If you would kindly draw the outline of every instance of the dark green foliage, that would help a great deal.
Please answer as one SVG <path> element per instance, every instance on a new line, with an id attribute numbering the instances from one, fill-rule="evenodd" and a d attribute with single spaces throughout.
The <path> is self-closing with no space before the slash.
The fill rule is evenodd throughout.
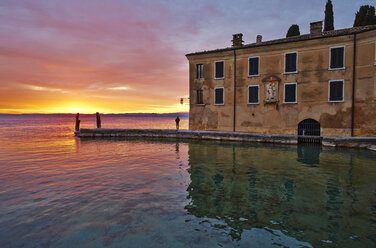
<path id="1" fill-rule="evenodd" d="M 299 26 L 296 24 L 292 24 L 294 25 L 291 25 L 286 35 L 286 38 L 289 37 L 301 35 L 300 34 Z"/>
<path id="2" fill-rule="evenodd" d="M 354 22 L 354 27 L 361 26 L 371 25 L 376 24 L 375 8 L 374 6 L 364 5 L 362 6 L 361 6 L 359 10 L 356 14 Z"/>
<path id="3" fill-rule="evenodd" d="M 333 6 L 331 0 L 328 0 L 326 4 L 325 11 L 324 29 L 324 31 L 327 31 L 334 30 L 334 23 Z"/>

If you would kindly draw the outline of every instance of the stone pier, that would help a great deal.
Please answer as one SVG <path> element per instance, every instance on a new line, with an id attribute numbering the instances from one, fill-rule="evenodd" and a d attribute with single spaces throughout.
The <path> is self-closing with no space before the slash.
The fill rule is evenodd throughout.
<path id="1" fill-rule="evenodd" d="M 96 128 L 94 129 L 81 129 L 75 132 L 75 136 L 82 138 L 113 137 L 136 137 L 159 138 L 166 138 L 184 140 L 184 139 L 207 140 L 229 141 L 246 142 L 274 143 L 285 144 L 298 144 L 298 136 L 294 135 L 276 135 L 255 133 L 235 132 L 208 131 L 194 130 L 179 130 L 179 131 L 172 129 L 114 129 Z M 320 138 L 323 146 L 342 147 L 365 148 L 376 151 L 376 137 L 332 137 L 324 136 Z"/>

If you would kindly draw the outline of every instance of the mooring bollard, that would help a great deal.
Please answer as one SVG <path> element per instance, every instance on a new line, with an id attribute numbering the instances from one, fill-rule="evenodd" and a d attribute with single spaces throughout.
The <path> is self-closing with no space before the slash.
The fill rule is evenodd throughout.
<path id="1" fill-rule="evenodd" d="M 96 112 L 97 127 L 97 128 L 101 128 L 101 121 L 100 117 L 99 112 Z"/>
<path id="2" fill-rule="evenodd" d="M 79 113 L 78 112 L 76 116 L 75 129 L 77 131 L 79 131 L 80 127 Z"/>

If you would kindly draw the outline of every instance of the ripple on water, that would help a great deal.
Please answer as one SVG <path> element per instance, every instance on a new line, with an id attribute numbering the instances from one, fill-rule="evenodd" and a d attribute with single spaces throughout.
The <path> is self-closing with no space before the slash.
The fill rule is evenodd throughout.
<path id="1" fill-rule="evenodd" d="M 73 126 L 71 116 L 55 117 L 39 117 L 33 120 L 26 119 L 22 124 L 12 120 L 0 120 L 0 247 L 48 246 L 52 247 L 93 246 L 131 247 L 234 247 L 376 247 L 376 181 L 376 155 L 373 151 L 316 147 L 207 142 L 176 142 L 153 139 L 107 139 L 81 140 L 72 136 Z M 117 125 L 126 120 L 117 118 Z M 133 120 L 126 118 L 127 126 Z"/>

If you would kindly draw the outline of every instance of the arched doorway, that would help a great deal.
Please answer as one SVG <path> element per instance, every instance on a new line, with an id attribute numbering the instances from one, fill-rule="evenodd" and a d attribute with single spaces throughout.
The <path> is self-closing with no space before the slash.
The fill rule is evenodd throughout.
<path id="1" fill-rule="evenodd" d="M 298 142 L 318 143 L 321 143 L 321 139 L 320 137 L 321 133 L 320 128 L 320 123 L 317 121 L 313 119 L 305 119 L 298 124 Z M 304 137 L 307 136 L 309 137 Z"/>

